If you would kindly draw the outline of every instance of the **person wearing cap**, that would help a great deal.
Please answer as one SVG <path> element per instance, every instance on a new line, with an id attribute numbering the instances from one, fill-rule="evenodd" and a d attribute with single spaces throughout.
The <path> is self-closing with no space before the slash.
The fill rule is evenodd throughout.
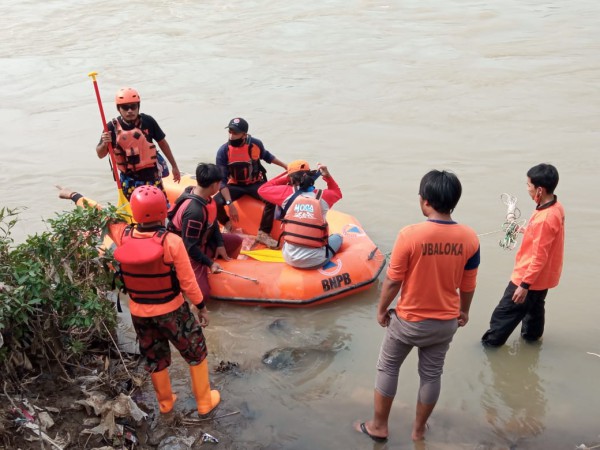
<path id="1" fill-rule="evenodd" d="M 134 88 L 122 88 L 117 93 L 115 99 L 117 110 L 120 116 L 107 123 L 108 131 L 102 133 L 100 141 L 96 147 L 96 151 L 99 158 L 105 158 L 109 151 L 108 144 L 112 144 L 119 173 L 124 196 L 128 201 L 136 187 L 144 185 L 153 185 L 158 187 L 164 192 L 162 178 L 169 175 L 169 169 L 163 157 L 157 150 L 154 142 L 156 142 L 167 158 L 172 168 L 174 182 L 180 182 L 180 172 L 170 147 L 166 139 L 165 134 L 153 117 L 139 112 L 141 99 L 139 94 Z"/>
<path id="2" fill-rule="evenodd" d="M 209 325 L 209 316 L 182 238 L 164 229 L 167 212 L 166 197 L 156 186 L 139 186 L 131 195 L 131 210 L 136 226 L 121 221 L 108 223 L 109 235 L 117 247 L 113 254 L 119 265 L 119 275 L 130 297 L 129 307 L 141 354 L 145 360 L 145 370 L 150 373 L 161 413 L 168 413 L 173 409 L 176 398 L 172 391 L 168 368 L 171 363 L 170 342 L 176 348 L 189 365 L 192 388 L 199 415 L 206 415 L 220 403 L 219 391 L 210 389 L 206 344 L 202 329 Z M 99 206 L 76 192 L 57 186 L 60 190 L 59 198 L 72 200 L 77 206 Z M 183 295 L 198 309 L 198 320 Z"/>
<path id="3" fill-rule="evenodd" d="M 270 236 L 272 230 L 275 211 L 275 205 L 264 200 L 258 193 L 258 189 L 266 180 L 266 171 L 261 162 L 273 163 L 285 169 L 287 165 L 267 150 L 259 139 L 252 137 L 248 134 L 249 125 L 247 121 L 240 117 L 232 119 L 225 128 L 229 130 L 229 140 L 218 149 L 216 157 L 216 163 L 222 171 L 222 179 L 220 193 L 215 196 L 218 211 L 217 216 L 219 222 L 224 225 L 227 232 L 233 228 L 231 221 L 236 222 L 240 219 L 234 202 L 244 195 L 248 195 L 266 203 L 264 208 L 256 239 L 270 248 L 277 248 L 277 241 Z M 229 208 L 229 217 L 225 209 L 226 204 Z"/>
<path id="4" fill-rule="evenodd" d="M 338 234 L 329 235 L 326 217 L 328 210 L 338 201 L 342 198 L 342 192 L 325 165 L 317 165 L 317 170 L 311 171 L 309 163 L 303 160 L 296 160 L 289 164 L 286 171 L 263 184 L 259 189 L 259 193 L 265 200 L 273 203 L 282 208 L 281 214 L 283 231 L 280 238 L 284 241 L 282 252 L 284 259 L 289 265 L 297 268 L 306 269 L 318 268 L 327 263 L 340 248 L 342 244 L 342 236 Z M 321 174 L 328 187 L 322 191 L 314 188 L 315 181 Z"/>

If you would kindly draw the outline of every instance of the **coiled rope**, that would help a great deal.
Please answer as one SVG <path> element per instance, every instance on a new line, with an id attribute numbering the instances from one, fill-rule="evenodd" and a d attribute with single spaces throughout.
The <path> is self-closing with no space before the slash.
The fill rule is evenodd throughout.
<path id="1" fill-rule="evenodd" d="M 526 222 L 524 219 L 520 220 L 521 212 L 516 206 L 517 202 L 517 198 L 507 193 L 503 193 L 500 197 L 503 202 L 507 207 L 506 219 L 499 230 L 487 233 L 480 234 L 477 236 L 482 236 L 498 232 L 503 232 L 504 236 L 500 239 L 499 244 L 500 247 L 506 250 L 513 250 L 517 243 L 517 237 L 521 228 L 525 226 Z"/>

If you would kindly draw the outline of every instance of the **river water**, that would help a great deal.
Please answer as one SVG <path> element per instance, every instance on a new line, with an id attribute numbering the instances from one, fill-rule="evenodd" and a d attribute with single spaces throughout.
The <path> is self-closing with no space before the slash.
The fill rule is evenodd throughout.
<path id="1" fill-rule="evenodd" d="M 401 226 L 422 220 L 416 196 L 420 177 L 431 168 L 452 169 L 463 182 L 463 196 L 453 216 L 482 234 L 499 229 L 507 210 L 499 198 L 504 191 L 519 197 L 518 206 L 527 218 L 534 207 L 526 192 L 525 171 L 541 161 L 556 164 L 561 177 L 557 193 L 567 212 L 566 263 L 560 286 L 550 291 L 547 301 L 547 331 L 540 346 L 523 345 L 516 333 L 502 350 L 486 353 L 478 342 L 508 280 L 515 255 L 498 247 L 499 233 L 481 236 L 482 264 L 469 324 L 458 332 L 447 357 L 441 397 L 431 419 L 425 449 L 568 449 L 600 441 L 599 390 L 600 352 L 597 293 L 590 280 L 598 274 L 598 155 L 600 112 L 600 3 L 590 0 L 424 1 L 330 0 L 297 2 L 153 0 L 121 2 L 5 0 L 0 7 L 0 117 L 2 124 L 1 207 L 25 207 L 15 239 L 45 229 L 42 220 L 72 206 L 57 199 L 54 183 L 67 185 L 105 203 L 117 201 L 106 160 L 97 160 L 94 149 L 102 129 L 89 73 L 96 70 L 108 118 L 114 116 L 113 95 L 120 86 L 134 86 L 142 93 L 142 111 L 154 116 L 165 131 L 181 170 L 191 172 L 199 161 L 213 161 L 217 147 L 227 139 L 224 128 L 230 118 L 239 115 L 250 121 L 250 131 L 284 162 L 300 158 L 328 164 L 345 195 L 336 207 L 355 215 L 384 252 L 389 251 Z M 207 334 L 211 366 L 222 360 L 239 363 L 240 376 L 219 374 L 212 377 L 223 396 L 222 412 L 242 411 L 219 422 L 219 435 L 228 449 L 371 449 L 373 442 L 351 430 L 351 422 L 371 416 L 376 357 L 384 331 L 375 323 L 376 288 L 325 306 L 302 310 L 248 308 L 214 304 Z M 406 361 L 392 413 L 390 442 L 374 448 L 413 449 L 410 433 L 418 382 L 415 352 Z M 310 350 L 297 367 L 274 372 L 260 363 L 264 352 L 282 345 Z M 179 397 L 190 396 L 186 365 L 179 358 L 171 370 Z"/>

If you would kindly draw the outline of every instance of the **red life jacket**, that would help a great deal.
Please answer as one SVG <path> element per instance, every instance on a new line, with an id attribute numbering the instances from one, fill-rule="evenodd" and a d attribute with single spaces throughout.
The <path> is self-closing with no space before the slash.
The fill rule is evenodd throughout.
<path id="1" fill-rule="evenodd" d="M 124 229 L 120 246 L 115 250 L 114 255 L 120 266 L 117 273 L 121 278 L 126 290 L 129 294 L 131 299 L 137 303 L 144 304 L 162 304 L 167 303 L 177 297 L 181 291 L 173 264 L 166 264 L 163 257 L 164 253 L 163 241 L 168 233 L 166 229 L 161 229 L 149 237 L 134 237 L 132 233 L 133 227 L 129 226 Z"/>
<path id="2" fill-rule="evenodd" d="M 137 126 L 131 130 L 124 130 L 119 120 L 113 118 L 112 122 L 114 126 L 116 136 L 115 157 L 118 169 L 124 173 L 136 172 L 147 168 L 156 167 L 157 161 L 157 152 L 156 147 L 153 143 L 148 141 L 148 139 L 142 130 Z"/>
<path id="3" fill-rule="evenodd" d="M 285 242 L 291 243 L 308 247 L 319 248 L 327 245 L 329 233 L 328 225 L 324 217 L 321 202 L 322 190 L 315 190 L 315 197 L 309 197 L 302 195 L 297 195 L 288 208 L 286 204 L 287 211 L 282 221 L 282 226 L 283 230 L 281 236 Z M 292 195 L 288 201 L 292 199 Z"/>
<path id="4" fill-rule="evenodd" d="M 181 236 L 181 231 L 180 226 L 176 226 L 173 220 L 181 206 L 188 200 L 197 202 L 202 206 L 204 219 L 202 224 L 201 239 L 202 247 L 204 247 L 208 239 L 214 231 L 217 215 L 217 207 L 215 201 L 211 198 L 208 202 L 201 198 L 188 192 L 179 197 L 176 202 L 167 213 L 167 216 L 169 220 L 167 227 L 168 230 L 180 236 Z"/>
<path id="5" fill-rule="evenodd" d="M 263 173 L 264 169 L 260 162 L 260 148 L 252 143 L 250 135 L 245 144 L 239 147 L 228 145 L 228 167 L 229 173 L 228 184 L 235 184 L 246 185 L 261 181 L 264 179 Z"/>

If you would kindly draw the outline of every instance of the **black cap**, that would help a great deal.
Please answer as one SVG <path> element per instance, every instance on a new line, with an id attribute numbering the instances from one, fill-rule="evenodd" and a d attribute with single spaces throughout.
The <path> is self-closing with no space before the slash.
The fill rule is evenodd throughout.
<path id="1" fill-rule="evenodd" d="M 243 133 L 247 133 L 249 128 L 248 122 L 242 118 L 233 118 L 235 119 L 231 119 L 231 120 L 226 128 L 227 128 L 234 131 Z"/>

